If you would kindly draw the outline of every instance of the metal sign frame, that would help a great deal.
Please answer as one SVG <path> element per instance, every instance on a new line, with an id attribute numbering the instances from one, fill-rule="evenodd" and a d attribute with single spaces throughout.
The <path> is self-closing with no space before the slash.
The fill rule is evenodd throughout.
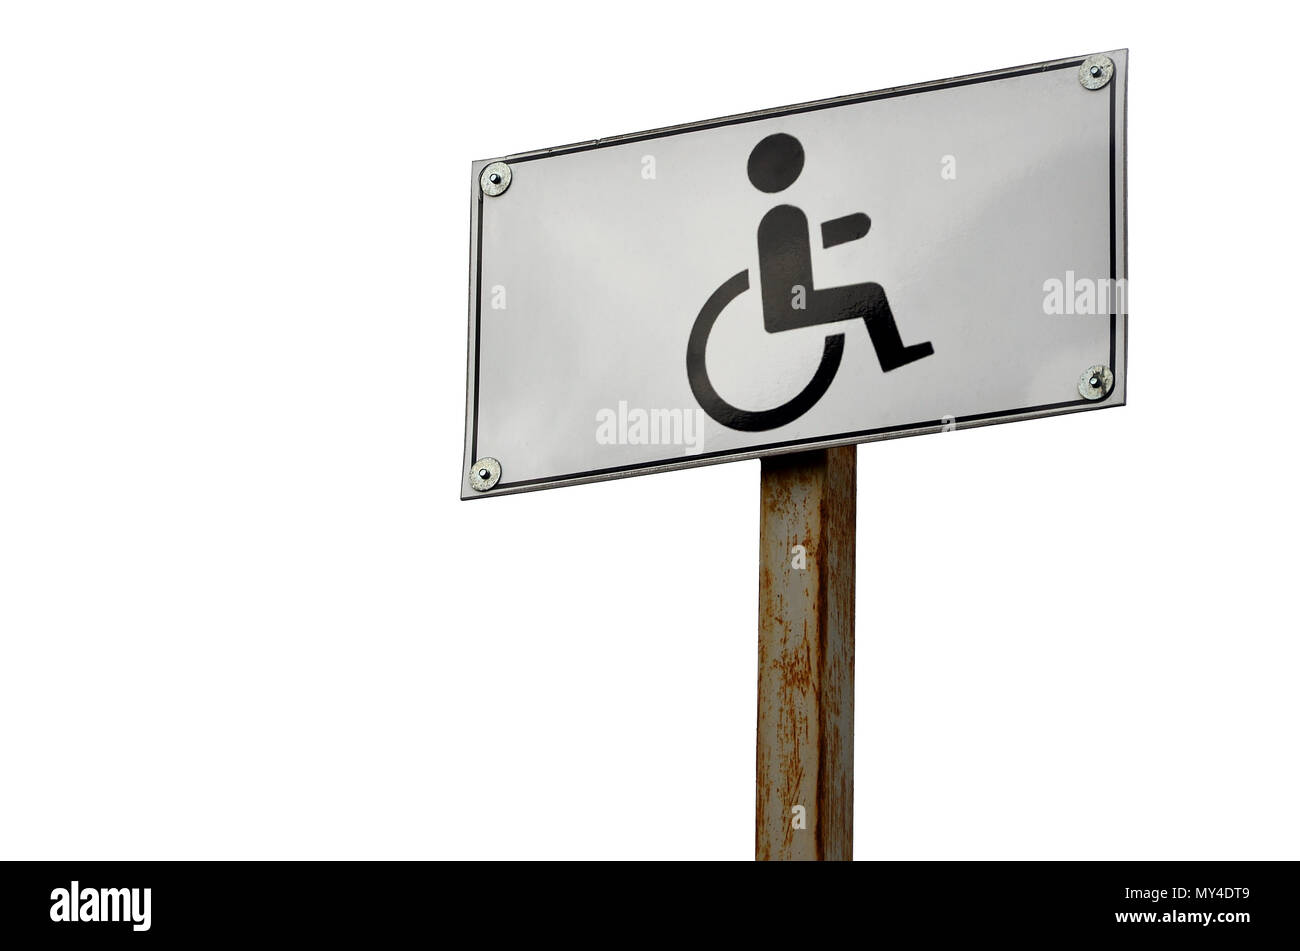
<path id="1" fill-rule="evenodd" d="M 515 481 L 499 468 L 480 479 L 478 438 L 480 333 L 483 292 L 481 273 L 483 192 L 479 176 L 494 161 L 515 165 L 556 156 L 766 119 L 1064 69 L 1081 70 L 1090 57 L 1074 56 L 1039 63 L 809 102 L 472 162 L 468 353 L 464 456 L 461 477 L 461 499 L 511 494 L 764 457 L 801 450 L 819 449 L 1122 406 L 1126 400 L 1128 311 L 1115 309 L 1110 314 L 1110 367 L 1113 372 L 1113 386 L 1103 398 L 1076 400 L 843 433 L 819 438 L 804 438 L 685 456 L 671 460 L 560 474 L 554 477 Z M 1110 136 L 1110 281 L 1127 281 L 1127 49 L 1105 53 L 1115 60 L 1114 74 L 1097 93 L 1109 96 Z"/>

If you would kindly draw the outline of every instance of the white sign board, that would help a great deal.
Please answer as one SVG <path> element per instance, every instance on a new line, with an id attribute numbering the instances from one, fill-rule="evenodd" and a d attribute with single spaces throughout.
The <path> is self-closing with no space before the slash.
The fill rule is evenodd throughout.
<path id="1" fill-rule="evenodd" d="M 1125 131 L 1126 51 L 1115 51 L 475 162 L 473 166 L 468 385 L 463 499 L 1118 405 L 1125 399 L 1126 346 Z"/>

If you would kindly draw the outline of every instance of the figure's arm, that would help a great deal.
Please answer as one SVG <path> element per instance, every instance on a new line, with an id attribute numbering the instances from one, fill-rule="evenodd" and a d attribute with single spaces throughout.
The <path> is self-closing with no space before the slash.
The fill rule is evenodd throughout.
<path id="1" fill-rule="evenodd" d="M 870 226 L 870 219 L 865 213 L 856 213 L 827 221 L 821 225 L 823 248 L 828 248 L 862 238 L 868 233 Z"/>

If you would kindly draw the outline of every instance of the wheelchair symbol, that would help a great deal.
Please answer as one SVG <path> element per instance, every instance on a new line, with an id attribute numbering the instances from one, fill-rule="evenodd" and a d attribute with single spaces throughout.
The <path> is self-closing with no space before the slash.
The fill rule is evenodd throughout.
<path id="1" fill-rule="evenodd" d="M 811 247 L 807 217 L 797 206 L 779 204 L 764 215 L 758 227 L 759 279 L 765 330 L 769 333 L 862 318 L 884 373 L 934 354 L 931 342 L 904 345 L 882 287 L 874 283 L 815 289 L 812 278 Z M 831 385 L 842 361 L 844 333 L 826 336 L 821 360 L 810 382 L 788 402 L 769 410 L 743 410 L 725 401 L 712 385 L 704 362 L 710 331 L 727 305 L 749 289 L 749 270 L 742 270 L 724 282 L 707 300 L 692 326 L 686 356 L 688 379 L 698 403 L 715 421 L 729 428 L 750 432 L 774 429 L 798 419 L 818 402 Z M 772 194 L 791 186 L 801 173 L 805 159 L 802 146 L 794 136 L 778 132 L 757 143 L 748 160 L 748 178 L 758 190 Z M 823 249 L 865 237 L 871 220 L 859 212 L 821 224 Z"/>

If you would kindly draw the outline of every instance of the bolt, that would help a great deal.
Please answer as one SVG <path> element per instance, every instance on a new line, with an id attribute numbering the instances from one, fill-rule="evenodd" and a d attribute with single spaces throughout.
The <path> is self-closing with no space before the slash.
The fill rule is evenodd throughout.
<path id="1" fill-rule="evenodd" d="M 1090 69 L 1090 75 L 1094 77 L 1098 77 L 1102 75 L 1103 69 L 1098 65 L 1093 65 Z"/>
<path id="2" fill-rule="evenodd" d="M 1089 379 L 1089 385 L 1095 388 L 1101 386 L 1101 378 L 1095 375 Z"/>
<path id="3" fill-rule="evenodd" d="M 496 185 L 501 183 L 501 178 L 500 174 L 494 172 L 489 176 L 489 180 L 492 184 Z"/>
<path id="4" fill-rule="evenodd" d="M 490 475 L 490 471 L 486 468 L 480 468 L 478 472 L 479 478 L 484 480 L 488 479 Z"/>

